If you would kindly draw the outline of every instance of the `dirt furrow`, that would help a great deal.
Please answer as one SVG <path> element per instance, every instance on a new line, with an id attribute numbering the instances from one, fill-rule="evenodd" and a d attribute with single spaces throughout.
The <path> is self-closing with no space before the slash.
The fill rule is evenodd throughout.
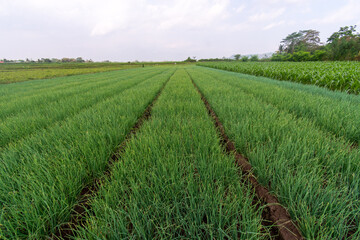
<path id="1" fill-rule="evenodd" d="M 85 225 L 87 213 L 91 208 L 90 201 L 92 197 L 96 195 L 98 191 L 101 184 L 101 178 L 96 178 L 91 185 L 84 187 L 81 191 L 79 195 L 79 200 L 78 204 L 74 206 L 69 222 L 60 225 L 60 226 L 54 234 L 50 237 L 55 240 L 69 240 L 74 238 L 76 230 L 81 226 Z M 151 116 L 151 111 L 153 106 L 161 94 L 166 85 L 176 71 L 175 71 L 163 85 L 155 97 L 145 110 L 142 115 L 137 121 L 126 136 L 124 141 L 119 145 L 113 155 L 109 159 L 107 168 L 103 174 L 103 176 L 109 176 L 111 172 L 111 166 L 116 162 L 120 160 L 122 154 L 125 150 L 130 139 L 135 136 L 137 132 L 146 120 L 147 121 Z"/>
<path id="2" fill-rule="evenodd" d="M 190 77 L 194 86 L 200 95 L 207 109 L 209 114 L 213 119 L 216 127 L 220 134 L 222 144 L 225 148 L 228 154 L 233 154 L 235 157 L 236 165 L 240 167 L 243 173 L 245 180 L 249 182 L 253 187 L 258 198 L 261 200 L 262 204 L 266 204 L 266 209 L 263 215 L 265 222 L 269 222 L 264 225 L 274 225 L 276 229 L 270 231 L 273 239 L 293 240 L 294 239 L 299 240 L 303 240 L 304 238 L 301 234 L 296 225 L 285 208 L 281 205 L 276 197 L 270 193 L 268 189 L 260 185 L 256 178 L 253 174 L 252 167 L 248 160 L 236 150 L 234 142 L 228 137 L 225 131 L 224 127 L 206 99 L 189 74 L 189 78 Z"/>

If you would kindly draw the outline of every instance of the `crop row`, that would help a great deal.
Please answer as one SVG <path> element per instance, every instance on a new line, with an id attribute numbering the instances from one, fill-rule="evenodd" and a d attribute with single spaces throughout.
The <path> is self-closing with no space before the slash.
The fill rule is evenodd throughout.
<path id="1" fill-rule="evenodd" d="M 299 83 L 316 85 L 321 87 L 325 87 L 332 90 L 338 90 L 356 94 L 360 93 L 360 62 L 210 62 L 208 63 L 199 63 L 198 65 L 203 66 L 242 73 L 267 77 L 280 80 L 299 82 Z"/>
<path id="2" fill-rule="evenodd" d="M 270 104 L 281 110 L 288 112 L 299 118 L 306 118 L 311 121 L 324 131 L 327 131 L 337 136 L 345 139 L 354 145 L 359 145 L 360 141 L 360 111 L 360 97 L 356 95 L 350 95 L 342 93 L 337 93 L 312 86 L 307 86 L 269 79 L 231 73 L 219 70 L 208 69 L 208 71 L 204 71 L 207 76 L 216 78 L 227 84 L 236 87 L 268 104 Z"/>
<path id="3" fill-rule="evenodd" d="M 310 91 L 298 90 L 291 90 L 276 84 L 268 84 L 264 81 L 257 81 L 243 75 L 196 67 L 188 70 L 195 83 L 208 100 L 222 122 L 229 137 L 235 141 L 237 150 L 245 155 L 253 166 L 255 175 L 263 186 L 267 187 L 278 196 L 279 200 L 289 211 L 292 217 L 298 224 L 304 236 L 309 239 L 347 239 L 350 235 L 355 239 L 360 238 L 360 214 L 358 210 L 360 206 L 360 178 L 360 167 L 359 163 L 360 155 L 358 149 L 352 149 L 350 143 L 342 137 L 338 137 L 324 125 L 320 127 L 323 115 L 317 118 L 317 111 L 324 115 L 322 108 L 327 108 L 330 100 L 340 105 L 332 113 L 330 110 L 328 117 L 336 116 L 342 104 L 347 105 L 345 96 L 341 102 L 334 99 L 340 99 L 336 93 L 331 97 L 324 94 L 317 96 Z M 308 98 L 318 101 L 309 106 L 302 104 Z M 279 98 L 275 102 L 275 97 L 271 97 L 271 93 L 276 96 L 279 92 Z M 313 110 L 313 115 L 305 114 Z M 351 120 L 345 120 L 351 126 Z M 316 97 L 323 98 L 320 102 Z M 293 105 L 299 105 L 297 110 Z M 256 90 L 249 90 L 252 86 Z M 290 98 L 291 93 L 295 98 Z"/>
<path id="4" fill-rule="evenodd" d="M 150 120 L 145 123 L 135 137 L 131 139 L 119 162 L 113 166 L 111 177 L 105 180 L 98 194 L 92 201 L 92 208 L 86 225 L 78 231 L 79 237 L 83 239 L 241 239 L 262 239 L 269 236 L 261 225 L 261 208 L 257 210 L 252 203 L 254 199 L 253 193 L 241 180 L 241 175 L 235 166 L 233 157 L 224 155 L 217 133 L 202 101 L 186 72 L 182 69 L 177 71 L 166 86 L 153 108 Z"/>
<path id="5" fill-rule="evenodd" d="M 0 143 L 0 238 L 19 239 L 44 239 L 69 220 L 73 209 L 79 202 L 80 191 L 97 179 L 102 178 L 98 193 L 91 198 L 91 207 L 85 224 L 76 229 L 77 237 L 83 239 L 139 239 L 190 238 L 213 239 L 269 239 L 271 230 L 264 223 L 261 215 L 264 208 L 258 205 L 253 191 L 244 181 L 233 157 L 225 155 L 215 128 L 199 95 L 191 82 L 190 76 L 220 119 L 228 136 L 234 141 L 237 150 L 248 158 L 259 182 L 270 190 L 288 210 L 305 237 L 309 239 L 360 239 L 360 180 L 359 149 L 353 146 L 359 144 L 359 96 L 294 83 L 284 82 L 213 69 L 193 66 L 185 69 L 167 68 L 142 68 L 97 74 L 20 83 L 0 88 Z M 104 176 L 109 160 L 144 110 L 164 86 L 165 87 L 152 110 L 151 117 L 129 141 L 119 161 L 110 167 L 111 176 Z"/>
<path id="6" fill-rule="evenodd" d="M 15 101 L 4 106 L 0 116 L 1 121 L 0 126 L 0 149 L 8 144 L 28 135 L 40 129 L 48 127 L 55 123 L 71 117 L 88 108 L 117 94 L 142 82 L 148 78 L 158 74 L 165 70 L 158 69 L 155 71 L 140 71 L 137 75 L 131 76 L 127 74 L 115 76 L 111 78 L 101 79 L 101 73 L 97 82 L 85 84 L 83 84 L 81 86 L 64 89 L 57 93 L 51 90 L 42 95 L 37 94 L 36 98 L 32 98 L 33 101 L 29 101 L 29 98 L 17 97 Z M 35 101 L 36 102 L 29 106 L 23 106 Z"/>
<path id="7" fill-rule="evenodd" d="M 108 163 L 109 158 L 118 144 L 122 142 L 138 118 L 160 89 L 173 73 L 175 69 L 163 69 L 156 75 L 139 71 L 148 75 L 146 80 L 140 78 L 131 84 L 123 80 L 118 84 L 114 81 L 116 91 L 84 110 L 63 121 L 57 122 L 44 129 L 40 129 L 3 149 L 0 154 L 0 237 L 15 239 L 43 239 L 58 228 L 60 224 L 68 221 L 71 211 L 78 200 L 78 196 L 82 188 L 91 182 L 97 177 L 101 176 Z M 36 120 L 42 116 L 35 115 Z M 96 96 L 96 89 L 92 92 Z M 67 107 L 71 107 L 71 101 Z"/>

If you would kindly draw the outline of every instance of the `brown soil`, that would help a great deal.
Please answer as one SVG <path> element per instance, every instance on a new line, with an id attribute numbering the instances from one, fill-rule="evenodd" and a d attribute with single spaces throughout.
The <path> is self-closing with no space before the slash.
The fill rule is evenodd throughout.
<path id="1" fill-rule="evenodd" d="M 243 173 L 245 180 L 251 183 L 255 190 L 256 195 L 260 199 L 263 204 L 266 204 L 266 209 L 263 213 L 263 224 L 266 226 L 273 226 L 277 229 L 270 229 L 270 232 L 272 239 L 277 239 L 290 240 L 294 239 L 299 240 L 305 239 L 301 234 L 296 225 L 285 208 L 281 206 L 277 198 L 270 193 L 268 189 L 260 185 L 255 177 L 252 172 L 252 167 L 248 160 L 243 156 L 236 150 L 234 142 L 230 140 L 228 136 L 226 135 L 224 127 L 206 99 L 197 86 L 193 80 L 189 74 L 194 86 L 199 93 L 207 109 L 210 116 L 214 119 L 214 123 L 220 134 L 221 138 L 221 142 L 229 154 L 233 154 L 235 157 L 236 165 L 240 167 Z"/>
<path id="2" fill-rule="evenodd" d="M 359 149 L 359 147 L 358 143 L 354 142 L 350 145 L 350 151 Z"/>
<path id="3" fill-rule="evenodd" d="M 80 226 L 84 226 L 88 212 L 91 208 L 90 201 L 91 197 L 96 195 L 100 185 L 101 179 L 95 179 L 91 185 L 84 187 L 80 193 L 79 198 L 78 204 L 74 208 L 71 215 L 69 222 L 62 224 L 58 229 L 52 236 L 52 239 L 59 240 L 69 240 L 75 238 L 75 232 Z M 125 139 L 117 148 L 113 155 L 110 157 L 107 168 L 103 174 L 105 176 L 110 176 L 111 166 L 120 159 L 122 154 L 125 150 L 128 143 L 132 137 L 136 135 L 137 132 L 146 120 L 148 120 L 151 116 L 151 111 L 154 104 L 157 100 L 168 82 L 174 74 L 175 71 L 163 85 L 155 97 L 152 101 L 147 107 L 142 115 L 137 121 L 125 138 Z"/>

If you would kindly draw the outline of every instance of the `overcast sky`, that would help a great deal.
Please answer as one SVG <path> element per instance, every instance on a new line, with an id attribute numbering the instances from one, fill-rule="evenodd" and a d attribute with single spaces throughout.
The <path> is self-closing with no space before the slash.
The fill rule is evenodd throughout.
<path id="1" fill-rule="evenodd" d="M 280 41 L 288 34 L 298 30 L 313 29 L 319 30 L 324 43 L 326 38 L 342 26 L 360 24 L 360 0 L 217 0 L 76 0 L 0 0 L 0 59 L 50 58 L 75 57 L 81 56 L 86 59 L 121 61 L 138 61 L 184 60 L 189 56 L 199 58 L 228 57 L 236 53 L 248 54 L 272 52 L 277 49 Z"/>

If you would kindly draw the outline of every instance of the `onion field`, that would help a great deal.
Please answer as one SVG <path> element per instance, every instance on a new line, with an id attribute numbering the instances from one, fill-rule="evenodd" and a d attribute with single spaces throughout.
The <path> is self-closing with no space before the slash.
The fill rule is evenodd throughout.
<path id="1" fill-rule="evenodd" d="M 192 65 L 180 66 L 157 66 L 22 82 L 0 86 L 0 239 L 287 239 L 360 239 L 360 129 L 360 96 L 313 86 Z"/>

